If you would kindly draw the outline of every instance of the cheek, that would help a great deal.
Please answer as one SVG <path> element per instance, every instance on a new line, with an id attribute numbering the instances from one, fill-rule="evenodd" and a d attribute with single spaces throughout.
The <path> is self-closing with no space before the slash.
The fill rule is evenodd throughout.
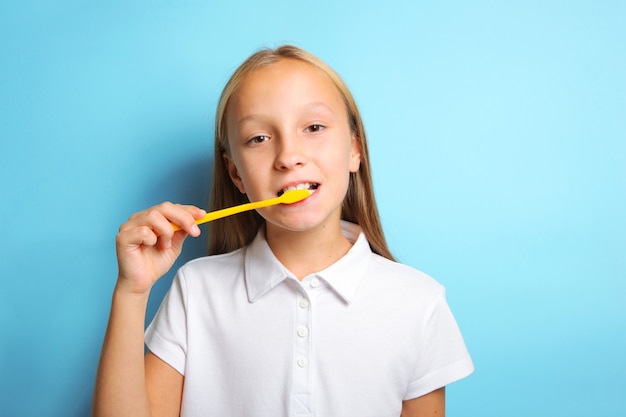
<path id="1" fill-rule="evenodd" d="M 243 165 L 239 156 L 235 154 L 231 154 L 231 156 L 224 156 L 225 161 L 230 177 L 234 184 L 242 193 L 246 193 L 248 185 L 247 182 L 247 177 L 245 169 L 245 165 Z"/>
<path id="2" fill-rule="evenodd" d="M 253 191 L 255 184 L 262 180 L 263 174 L 259 169 L 257 164 L 251 163 L 247 164 L 243 162 L 239 171 L 241 180 L 243 184 L 249 192 Z"/>
<path id="3" fill-rule="evenodd" d="M 361 157 L 360 158 L 360 154 L 355 146 L 348 146 L 343 155 L 341 163 L 342 163 L 342 166 L 346 166 L 350 172 L 355 172 L 359 170 Z M 341 161 L 337 161 L 338 163 Z"/>

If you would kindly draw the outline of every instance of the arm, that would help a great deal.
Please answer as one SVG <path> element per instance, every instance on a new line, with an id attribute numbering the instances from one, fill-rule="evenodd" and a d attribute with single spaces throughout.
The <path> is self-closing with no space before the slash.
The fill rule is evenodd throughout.
<path id="1" fill-rule="evenodd" d="M 151 287 L 163 275 L 169 270 L 182 250 L 183 243 L 187 235 L 197 236 L 201 233 L 193 221 L 204 215 L 204 211 L 193 206 L 182 206 L 165 203 L 134 215 L 120 229 L 116 242 L 119 273 L 113 296 L 110 316 L 97 373 L 92 413 L 94 417 L 123 416 L 141 417 L 179 415 L 183 376 L 149 353 L 144 360 L 144 327 L 146 308 Z M 162 401 L 166 399 L 174 404 L 166 409 L 157 411 L 156 407 L 163 407 Z M 162 388 L 178 394 L 161 397 L 159 392 Z M 181 226 L 183 230 L 174 233 L 170 221 Z M 162 414 L 162 410 L 172 414 Z"/>
<path id="2" fill-rule="evenodd" d="M 423 396 L 410 400 L 404 401 L 402 409 L 401 417 L 445 417 L 445 387 L 443 387 Z"/>
<path id="3" fill-rule="evenodd" d="M 149 402 L 153 411 L 153 417 L 179 416 L 181 406 L 184 377 L 168 364 L 149 351 L 148 351 L 145 357 L 145 364 L 146 380 Z"/>

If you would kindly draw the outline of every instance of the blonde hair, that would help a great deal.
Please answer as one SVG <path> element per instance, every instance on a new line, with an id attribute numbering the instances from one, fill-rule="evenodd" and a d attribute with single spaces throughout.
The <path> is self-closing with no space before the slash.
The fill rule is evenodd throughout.
<path id="1" fill-rule="evenodd" d="M 220 97 L 216 110 L 213 179 L 210 197 L 209 210 L 215 210 L 247 202 L 246 196 L 238 191 L 230 179 L 223 155 L 229 153 L 229 147 L 226 124 L 226 111 L 230 97 L 248 75 L 262 67 L 270 65 L 282 59 L 295 59 L 309 64 L 318 69 L 328 77 L 337 88 L 345 103 L 350 126 L 360 145 L 361 156 L 360 169 L 355 173 L 351 173 L 347 193 L 343 201 L 341 218 L 359 225 L 369 242 L 372 251 L 389 259 L 394 259 L 387 245 L 382 228 L 374 196 L 366 136 L 362 120 L 355 101 L 346 84 L 337 73 L 319 58 L 295 46 L 285 45 L 274 49 L 263 49 L 250 56 L 233 74 L 225 86 Z M 253 240 L 264 220 L 256 211 L 250 211 L 232 216 L 213 222 L 209 227 L 209 254 L 226 253 L 247 245 Z"/>

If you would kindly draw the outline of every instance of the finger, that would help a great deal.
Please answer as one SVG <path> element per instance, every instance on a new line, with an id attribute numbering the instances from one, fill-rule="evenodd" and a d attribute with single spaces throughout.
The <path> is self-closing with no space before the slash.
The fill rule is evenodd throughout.
<path id="1" fill-rule="evenodd" d="M 135 215 L 121 228 L 122 233 L 127 230 L 135 232 L 136 239 L 142 239 L 141 244 L 149 246 L 155 246 L 159 249 L 167 249 L 171 247 L 171 240 L 174 234 L 171 225 L 166 216 L 168 212 L 171 208 L 169 203 L 165 203 L 146 210 Z"/>
<path id="2" fill-rule="evenodd" d="M 171 243 L 171 247 L 177 252 L 178 252 L 182 251 L 182 247 L 186 237 L 190 235 L 185 231 L 184 230 L 180 230 L 180 231 L 175 232 L 172 238 Z"/>
<path id="3" fill-rule="evenodd" d="M 172 225 L 180 228 L 180 230 L 184 231 L 188 234 L 195 237 L 199 236 L 201 232 L 195 221 L 201 219 L 206 213 L 206 211 L 195 206 L 187 205 L 180 205 L 180 210 L 174 211 L 169 219 Z"/>
<path id="4" fill-rule="evenodd" d="M 158 205 L 137 213 L 131 215 L 128 221 L 120 226 L 120 232 L 142 225 L 147 225 L 160 235 L 167 239 L 172 236 L 172 225 L 177 225 L 180 229 L 193 236 L 198 236 L 200 231 L 195 222 L 206 214 L 206 211 L 195 206 L 174 204 L 169 202 L 165 202 Z M 163 221 L 167 219 L 168 225 Z"/>
<path id="5" fill-rule="evenodd" d="M 120 232 L 116 239 L 116 243 L 119 248 L 135 248 L 143 245 L 146 246 L 155 246 L 158 240 L 158 237 L 150 227 L 146 226 L 137 226 L 139 227 L 130 228 Z"/>
<path id="6" fill-rule="evenodd" d="M 171 219 L 181 215 L 176 213 L 181 209 L 170 203 L 163 203 L 146 211 L 145 216 L 139 220 L 153 229 L 156 234 L 162 238 L 170 240 L 174 233 L 174 231 L 171 226 Z"/>

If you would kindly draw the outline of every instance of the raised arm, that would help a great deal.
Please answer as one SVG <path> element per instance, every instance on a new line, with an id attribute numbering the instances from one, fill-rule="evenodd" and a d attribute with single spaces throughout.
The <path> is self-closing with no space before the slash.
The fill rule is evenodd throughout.
<path id="1" fill-rule="evenodd" d="M 170 269 L 181 252 L 184 241 L 187 235 L 198 236 L 200 231 L 194 222 L 206 213 L 197 207 L 165 203 L 133 215 L 120 229 L 116 242 L 119 273 L 112 299 L 111 311 L 98 369 L 92 411 L 94 417 L 135 417 L 168 415 L 160 412 L 176 409 L 178 414 L 180 407 L 180 395 L 170 396 L 170 400 L 179 402 L 161 410 L 163 404 L 157 403 L 158 395 L 149 394 L 164 388 L 182 390 L 183 377 L 153 355 L 144 358 L 144 328 L 146 309 L 150 291 L 154 283 Z M 181 226 L 182 231 L 174 232 L 170 222 Z M 150 410 L 158 406 L 159 410 Z"/>

